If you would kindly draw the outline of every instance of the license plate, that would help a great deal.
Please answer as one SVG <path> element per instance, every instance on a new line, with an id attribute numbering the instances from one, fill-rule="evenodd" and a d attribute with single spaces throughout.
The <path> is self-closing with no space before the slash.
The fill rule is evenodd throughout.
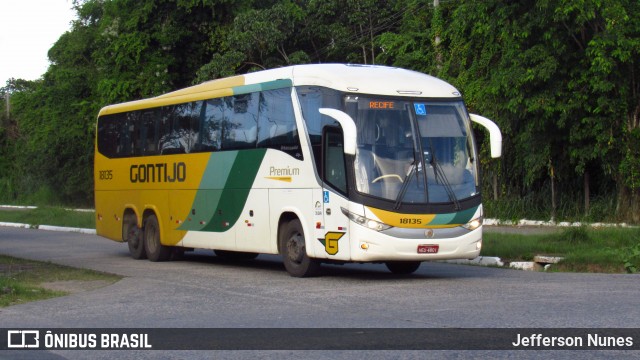
<path id="1" fill-rule="evenodd" d="M 434 254 L 438 253 L 439 249 L 439 245 L 427 244 L 429 245 L 424 244 L 426 245 L 418 245 L 417 252 L 420 254 Z"/>

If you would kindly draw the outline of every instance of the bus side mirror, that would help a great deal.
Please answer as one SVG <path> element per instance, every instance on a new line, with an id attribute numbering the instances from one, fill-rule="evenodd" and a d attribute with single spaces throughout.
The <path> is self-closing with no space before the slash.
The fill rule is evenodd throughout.
<path id="1" fill-rule="evenodd" d="M 498 126 L 492 121 L 484 117 L 474 114 L 470 114 L 471 120 L 481 125 L 486 128 L 489 132 L 490 136 L 490 150 L 492 158 L 497 158 L 501 156 L 502 137 L 501 132 Z"/>
<path id="2" fill-rule="evenodd" d="M 320 108 L 319 111 L 322 114 L 330 117 L 337 121 L 341 125 L 343 132 L 344 149 L 344 153 L 350 155 L 355 155 L 356 151 L 356 138 L 357 134 L 355 122 L 353 120 L 349 115 L 342 111 L 336 109 L 328 108 Z"/>

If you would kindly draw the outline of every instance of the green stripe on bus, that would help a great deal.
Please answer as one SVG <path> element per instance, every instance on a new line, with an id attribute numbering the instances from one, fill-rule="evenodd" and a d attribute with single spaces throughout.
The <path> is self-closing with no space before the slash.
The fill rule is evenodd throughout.
<path id="1" fill-rule="evenodd" d="M 244 94 L 263 91 L 291 87 L 293 82 L 289 79 L 281 79 L 283 80 L 278 80 L 257 84 L 244 85 L 232 88 L 233 94 L 235 95 Z"/>
<path id="2" fill-rule="evenodd" d="M 438 225 L 461 224 L 465 224 L 471 220 L 476 211 L 477 211 L 478 207 L 477 206 L 472 208 L 458 212 L 454 213 L 442 214 L 438 214 L 428 225 Z"/>
<path id="3" fill-rule="evenodd" d="M 254 149 L 248 150 L 213 153 L 209 160 L 201 186 L 196 195 L 192 208 L 200 212 L 204 211 L 205 225 L 196 221 L 183 223 L 178 229 L 187 230 L 222 232 L 229 230 L 237 221 L 241 214 L 263 159 L 266 153 L 266 149 Z"/>

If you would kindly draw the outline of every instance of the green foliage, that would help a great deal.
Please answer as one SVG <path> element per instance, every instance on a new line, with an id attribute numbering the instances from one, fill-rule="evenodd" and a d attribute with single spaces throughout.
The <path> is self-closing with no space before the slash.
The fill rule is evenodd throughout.
<path id="1" fill-rule="evenodd" d="M 577 2 L 554 0 L 506 2 L 494 0 L 443 1 L 436 9 L 430 1 L 406 0 L 384 1 L 368 0 L 271 0 L 265 1 L 215 0 L 77 0 L 73 3 L 78 16 L 70 31 L 62 35 L 49 51 L 51 65 L 40 81 L 10 80 L 0 93 L 11 93 L 12 114 L 8 119 L 3 112 L 0 130 L 0 200 L 14 202 L 35 193 L 43 201 L 85 205 L 92 204 L 92 165 L 95 116 L 102 106 L 156 95 L 204 81 L 262 69 L 302 63 L 333 62 L 372 63 L 403 67 L 436 75 L 454 84 L 464 95 L 469 110 L 494 119 L 503 132 L 503 158 L 495 161 L 488 156 L 488 138 L 482 129 L 476 129 L 483 175 L 487 175 L 482 185 L 484 194 L 498 193 L 498 201 L 487 201 L 487 212 L 501 218 L 534 218 L 548 220 L 554 212 L 557 219 L 640 222 L 640 61 L 640 23 L 636 19 L 640 6 L 638 0 L 584 0 Z M 590 179 L 591 210 L 583 209 L 584 178 Z M 551 183 L 555 187 L 556 209 L 551 210 Z M 498 188 L 486 179 L 495 174 Z"/>
<path id="2" fill-rule="evenodd" d="M 625 254 L 623 261 L 624 261 L 624 266 L 628 273 L 637 273 L 640 268 L 640 239 L 638 239 L 638 243 L 636 245 L 623 249 L 623 253 Z"/>
<path id="3" fill-rule="evenodd" d="M 631 189 L 640 189 L 640 127 L 634 129 L 627 134 L 627 148 L 623 149 L 624 157 L 620 164 L 620 173 L 625 175 L 623 177 L 624 184 Z"/>
<path id="4" fill-rule="evenodd" d="M 559 240 L 565 242 L 572 244 L 585 243 L 591 241 L 589 233 L 584 225 L 580 227 L 574 227 L 562 230 L 559 236 Z"/>

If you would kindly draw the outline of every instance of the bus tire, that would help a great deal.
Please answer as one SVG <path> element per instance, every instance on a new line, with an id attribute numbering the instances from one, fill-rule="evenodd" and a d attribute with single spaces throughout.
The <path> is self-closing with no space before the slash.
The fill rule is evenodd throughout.
<path id="1" fill-rule="evenodd" d="M 316 259 L 309 258 L 306 253 L 305 238 L 301 223 L 298 219 L 293 219 L 283 225 L 279 233 L 280 251 L 282 255 L 285 268 L 290 275 L 294 277 L 310 277 L 318 274 L 320 269 L 320 262 Z"/>
<path id="2" fill-rule="evenodd" d="M 160 241 L 160 230 L 157 218 L 155 215 L 149 215 L 144 222 L 144 245 L 148 259 L 154 262 L 169 260 L 172 252 L 171 247 L 162 245 Z"/>
<path id="3" fill-rule="evenodd" d="M 123 241 L 127 242 L 129 251 L 132 258 L 137 260 L 146 258 L 146 253 L 142 233 L 139 228 L 137 224 L 137 220 L 134 214 L 128 214 L 124 216 L 123 229 Z"/>
<path id="4" fill-rule="evenodd" d="M 394 274 L 399 274 L 404 275 L 413 273 L 420 267 L 421 263 L 420 261 L 391 261 L 385 263 L 386 267 Z"/>

